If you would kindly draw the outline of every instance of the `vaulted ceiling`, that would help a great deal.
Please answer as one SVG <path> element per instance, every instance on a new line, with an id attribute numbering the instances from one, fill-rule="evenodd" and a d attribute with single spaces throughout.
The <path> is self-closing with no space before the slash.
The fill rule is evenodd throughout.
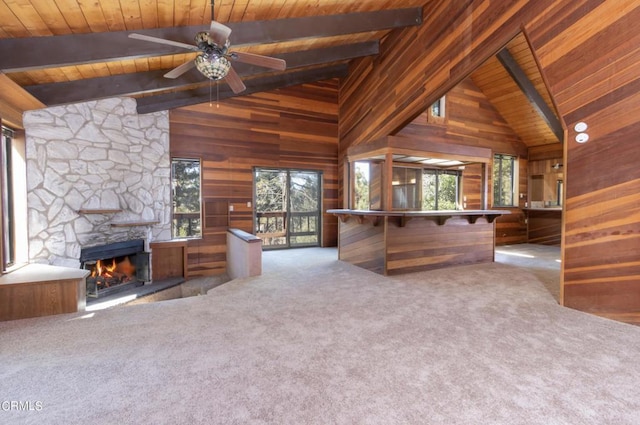
<path id="1" fill-rule="evenodd" d="M 471 74 L 471 78 L 487 97 L 495 108 L 524 143 L 529 147 L 560 143 L 563 138 L 563 131 L 556 110 L 529 45 L 523 33 L 520 33 L 500 52 L 488 60 L 478 69 Z"/>
<path id="2" fill-rule="evenodd" d="M 209 81 L 194 68 L 177 79 L 162 78 L 164 73 L 196 57 L 196 53 L 178 47 L 127 38 L 132 32 L 194 45 L 195 33 L 208 29 L 212 18 L 211 0 L 104 0 L 93 2 L 78 0 L 1 0 L 0 7 L 3 23 L 0 32 L 0 70 L 47 106 L 118 95 L 131 95 L 139 98 L 139 112 L 147 112 L 207 101 L 210 92 Z M 347 62 L 355 57 L 377 54 L 380 41 L 391 29 L 421 24 L 423 0 L 380 1 L 376 0 L 345 1 L 341 0 L 217 0 L 214 5 L 215 20 L 231 28 L 230 42 L 233 51 L 246 52 L 277 57 L 287 60 L 287 69 L 281 72 L 234 62 L 233 66 L 249 88 L 242 94 L 312 81 L 345 76 Z M 225 83 L 218 86 L 220 99 L 233 94 Z"/>
<path id="3" fill-rule="evenodd" d="M 49 106 L 115 96 L 138 97 L 138 111 L 143 113 L 210 101 L 212 95 L 221 99 L 235 95 L 225 83 L 213 84 L 194 68 L 175 79 L 163 78 L 165 73 L 194 58 L 196 53 L 179 47 L 129 38 L 131 32 L 193 45 L 196 32 L 209 29 L 212 9 L 210 0 L 98 0 L 91 2 L 80 0 L 0 0 L 0 90 L 5 80 L 25 90 L 15 96 L 20 101 L 29 96 L 44 105 Z M 378 53 L 381 43 L 389 31 L 419 24 L 433 0 L 216 0 L 214 10 L 215 20 L 231 28 L 231 50 L 283 58 L 287 63 L 286 71 L 277 71 L 236 62 L 232 64 L 248 88 L 241 95 L 293 85 L 346 76 L 350 60 Z M 553 106 L 524 37 L 520 36 L 508 46 L 508 57 L 494 58 L 474 73 L 472 78 L 528 146 L 557 143 L 558 139 L 540 106 L 553 116 Z M 509 60 L 515 63 L 525 77 L 540 94 L 537 103 L 507 70 Z"/>

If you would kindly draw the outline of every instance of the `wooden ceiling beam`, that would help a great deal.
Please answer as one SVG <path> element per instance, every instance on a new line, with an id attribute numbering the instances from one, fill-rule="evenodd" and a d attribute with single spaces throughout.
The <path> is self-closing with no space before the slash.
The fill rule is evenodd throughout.
<path id="1" fill-rule="evenodd" d="M 39 109 L 46 106 L 24 90 L 4 74 L 0 74 L 0 117 L 4 123 L 15 129 L 23 129 L 23 124 L 22 117 L 24 112 L 28 110 Z"/>
<path id="2" fill-rule="evenodd" d="M 237 95 L 225 84 L 221 82 L 217 98 L 224 99 L 237 96 L 242 96 L 254 93 L 273 90 L 280 88 L 336 78 L 344 78 L 348 72 L 348 64 L 336 64 L 327 66 L 301 70 L 255 78 L 243 81 L 248 89 Z M 177 108 L 212 101 L 209 86 L 192 90 L 148 96 L 137 99 L 137 112 L 142 114 Z"/>
<path id="3" fill-rule="evenodd" d="M 533 107 L 541 117 L 545 121 L 556 137 L 561 143 L 564 138 L 564 132 L 560 122 L 553 110 L 549 107 L 526 74 L 518 64 L 506 47 L 497 54 L 497 58 L 525 95 Z"/>
<path id="4" fill-rule="evenodd" d="M 183 48 L 127 38 L 133 32 L 194 45 L 193 39 L 196 33 L 208 29 L 201 26 L 185 26 L 127 31 L 36 37 L 0 39 L 0 69 L 6 73 L 63 66 L 182 53 L 187 52 Z M 422 22 L 422 8 L 404 8 L 378 11 L 260 21 L 250 21 L 224 24 L 233 29 L 230 38 L 233 47 L 255 44 L 272 43 L 307 38 L 330 37 L 365 32 L 387 30 L 418 25 Z"/>
<path id="5" fill-rule="evenodd" d="M 208 80 L 194 68 L 177 79 L 163 78 L 168 69 L 152 71 L 78 80 L 68 82 L 52 83 L 28 86 L 23 87 L 33 96 L 48 106 L 92 100 L 108 97 L 134 95 L 170 89 L 179 89 L 189 85 L 202 83 Z M 285 53 L 272 56 L 286 60 L 288 69 L 292 69 L 312 66 L 348 60 L 354 58 L 378 54 L 379 50 L 378 40 L 332 47 Z M 267 69 L 234 61 L 233 66 L 240 76 L 244 77 L 264 73 L 268 71 Z"/>

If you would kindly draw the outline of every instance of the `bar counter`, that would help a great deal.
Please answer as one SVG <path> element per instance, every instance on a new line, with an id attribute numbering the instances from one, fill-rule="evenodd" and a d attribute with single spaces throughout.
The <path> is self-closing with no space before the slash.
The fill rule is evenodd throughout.
<path id="1" fill-rule="evenodd" d="M 364 210 L 332 209 L 326 211 L 339 217 L 339 259 L 380 274 L 390 275 L 434 269 L 457 265 L 494 262 L 495 232 L 495 220 L 502 215 L 511 213 L 507 210 L 461 210 L 439 211 L 376 211 Z"/>

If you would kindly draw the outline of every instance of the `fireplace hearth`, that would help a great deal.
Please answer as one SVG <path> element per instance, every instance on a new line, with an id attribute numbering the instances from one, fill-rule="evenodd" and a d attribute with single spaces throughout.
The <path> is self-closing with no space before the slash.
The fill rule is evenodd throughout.
<path id="1" fill-rule="evenodd" d="M 87 296 L 95 298 L 101 297 L 126 290 L 141 285 L 150 280 L 149 253 L 144 251 L 145 243 L 144 238 L 85 248 L 81 249 L 80 263 L 82 268 L 90 271 L 90 275 L 86 278 L 87 290 Z"/>

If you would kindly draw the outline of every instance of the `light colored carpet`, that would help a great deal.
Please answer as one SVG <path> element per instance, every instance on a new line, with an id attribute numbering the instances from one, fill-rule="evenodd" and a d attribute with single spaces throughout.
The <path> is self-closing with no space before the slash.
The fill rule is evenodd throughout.
<path id="1" fill-rule="evenodd" d="M 232 281 L 209 291 L 207 295 L 98 311 L 84 318 L 78 314 L 0 323 L 0 400 L 42 402 L 40 411 L 0 411 L 1 424 L 560 424 L 640 424 L 640 328 L 562 308 L 534 272 L 506 263 L 459 267 L 388 278 L 339 262 L 335 248 L 265 252 L 262 277 Z"/>

